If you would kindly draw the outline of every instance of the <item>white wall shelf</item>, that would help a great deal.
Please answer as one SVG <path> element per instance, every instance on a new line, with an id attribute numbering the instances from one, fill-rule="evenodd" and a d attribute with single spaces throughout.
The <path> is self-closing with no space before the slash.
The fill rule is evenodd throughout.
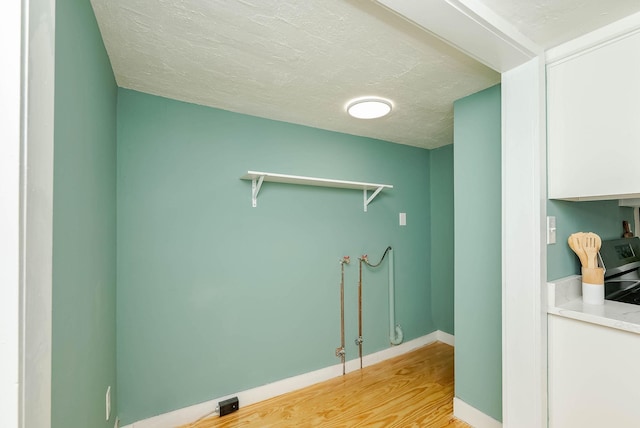
<path id="1" fill-rule="evenodd" d="M 289 184 L 351 189 L 363 190 L 363 204 L 365 213 L 369 204 L 384 188 L 392 189 L 393 185 L 350 181 L 302 176 L 289 175 L 274 173 L 249 171 L 244 175 L 239 178 L 252 181 L 252 206 L 257 207 L 257 197 L 264 181 Z M 371 196 L 367 193 L 372 190 Z"/>

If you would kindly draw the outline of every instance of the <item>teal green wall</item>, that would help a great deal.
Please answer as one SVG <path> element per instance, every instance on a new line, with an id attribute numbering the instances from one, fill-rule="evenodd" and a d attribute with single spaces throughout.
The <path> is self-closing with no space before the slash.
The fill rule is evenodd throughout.
<path id="1" fill-rule="evenodd" d="M 339 346 L 339 306 L 340 258 L 347 254 L 354 260 L 345 273 L 347 359 L 356 359 L 358 257 L 365 253 L 376 263 L 388 244 L 395 248 L 396 316 L 408 341 L 436 330 L 430 308 L 430 156 L 427 150 L 232 113 L 120 89 L 118 96 L 118 332 L 119 415 L 123 424 L 338 363 L 334 350 Z M 389 347 L 387 262 L 377 269 L 364 268 L 364 352 L 368 354 Z M 250 170 L 393 184 L 394 188 L 379 195 L 364 213 L 361 191 L 269 183 L 263 185 L 256 208 L 251 208 L 251 183 L 239 177 Z M 398 226 L 398 212 L 407 212 L 407 227 Z"/>
<path id="2" fill-rule="evenodd" d="M 501 359 L 501 150 L 501 118 L 500 85 L 485 90 L 454 102 L 454 148 L 455 264 L 455 331 L 456 341 L 455 364 L 455 395 L 463 401 L 497 420 L 502 420 Z"/>
<path id="3" fill-rule="evenodd" d="M 431 192 L 431 240 L 432 268 L 431 272 L 432 294 L 431 307 L 436 328 L 450 334 L 454 334 L 454 202 L 453 145 L 449 145 L 431 151 L 431 166 L 430 170 Z"/>
<path id="4" fill-rule="evenodd" d="M 557 230 L 556 234 L 557 244 L 547 245 L 547 277 L 549 281 L 580 273 L 580 264 L 578 258 L 568 245 L 568 236 L 576 232 L 595 232 L 603 239 L 613 239 L 620 238 L 623 232 L 622 221 L 626 220 L 633 225 L 634 216 L 632 208 L 618 206 L 618 200 L 610 201 L 576 202 L 549 200 L 547 204 L 547 215 L 556 217 L 556 224 Z"/>
<path id="5" fill-rule="evenodd" d="M 54 151 L 52 354 L 52 428 L 113 427 L 117 409 L 115 405 L 116 359 L 115 318 L 116 284 L 116 85 L 89 0 L 56 0 Z M 110 384 L 114 403 L 111 420 L 105 421 L 105 393 Z"/>

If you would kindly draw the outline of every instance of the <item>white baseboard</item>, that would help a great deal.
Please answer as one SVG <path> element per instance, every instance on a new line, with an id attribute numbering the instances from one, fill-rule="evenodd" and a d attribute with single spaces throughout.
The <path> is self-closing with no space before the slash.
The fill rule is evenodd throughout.
<path id="1" fill-rule="evenodd" d="M 438 341 L 439 341 L 449 345 L 453 347 L 455 347 L 455 340 L 454 336 L 448 333 L 441 331 L 436 331 L 437 342 Z"/>
<path id="2" fill-rule="evenodd" d="M 332 366 L 285 379 L 244 391 L 231 394 L 198 404 L 132 423 L 121 428 L 169 428 L 189 423 L 213 414 L 218 402 L 233 397 L 237 397 L 241 407 L 243 407 L 289 392 L 337 377 L 342 376 L 342 364 L 337 364 Z M 413 340 L 367 355 L 363 356 L 363 368 L 412 351 L 418 348 L 437 341 L 443 342 L 453 346 L 453 336 L 443 332 L 437 331 Z M 348 373 L 359 369 L 359 359 L 347 361 L 345 368 Z"/>
<path id="3" fill-rule="evenodd" d="M 496 420 L 470 405 L 458 398 L 454 397 L 453 405 L 454 409 L 454 416 L 463 421 L 476 428 L 502 428 L 502 423 Z"/>

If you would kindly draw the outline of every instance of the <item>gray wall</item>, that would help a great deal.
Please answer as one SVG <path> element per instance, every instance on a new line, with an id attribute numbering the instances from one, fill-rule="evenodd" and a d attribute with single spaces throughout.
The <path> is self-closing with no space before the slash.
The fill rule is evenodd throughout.
<path id="1" fill-rule="evenodd" d="M 463 401 L 497 420 L 502 420 L 501 305 L 501 241 L 501 118 L 500 85 L 488 89 L 454 102 L 454 187 L 455 229 L 455 325 L 456 341 L 455 364 L 455 395 Z"/>
<path id="2" fill-rule="evenodd" d="M 432 295 L 431 301 L 433 317 L 437 329 L 454 335 L 454 177 L 453 166 L 454 149 L 452 144 L 431 151 L 431 166 L 430 170 L 431 190 L 431 251 L 432 256 L 431 269 Z"/>
<path id="3" fill-rule="evenodd" d="M 575 202 L 549 200 L 547 204 L 547 215 L 556 217 L 556 244 L 547 246 L 547 280 L 553 280 L 576 274 L 581 274 L 579 259 L 567 244 L 569 235 L 576 232 L 595 232 L 603 239 L 616 239 L 621 237 L 623 232 L 622 224 L 623 220 L 629 221 L 633 229 L 633 208 L 619 207 L 617 200 L 609 201 Z"/>
<path id="4" fill-rule="evenodd" d="M 57 0 L 56 5 L 54 160 L 52 338 L 52 428 L 113 427 L 116 413 L 116 230 L 116 105 L 117 89 L 110 65 L 89 1 Z M 109 421 L 105 421 L 105 395 L 108 385 L 112 390 L 113 413 Z"/>
<path id="5" fill-rule="evenodd" d="M 354 263 L 345 270 L 347 359 L 356 359 L 358 256 L 366 254 L 376 263 L 389 244 L 395 249 L 396 315 L 408 341 L 436 330 L 431 311 L 430 154 L 427 150 L 252 117 L 119 89 L 118 110 L 118 375 L 120 416 L 124 424 L 338 363 L 334 354 L 339 342 L 339 259 L 348 254 Z M 393 190 L 383 191 L 363 213 L 362 191 L 264 183 L 255 209 L 250 206 L 250 182 L 239 177 L 250 170 L 393 184 Z M 389 347 L 387 262 L 377 269 L 364 268 L 364 352 L 368 354 Z M 398 226 L 398 212 L 407 212 L 407 227 Z"/>

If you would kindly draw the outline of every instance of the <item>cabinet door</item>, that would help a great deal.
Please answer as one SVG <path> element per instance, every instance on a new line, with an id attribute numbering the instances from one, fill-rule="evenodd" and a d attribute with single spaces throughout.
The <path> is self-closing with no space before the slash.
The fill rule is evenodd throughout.
<path id="1" fill-rule="evenodd" d="M 640 192 L 640 168 L 636 167 L 640 156 L 640 30 L 615 40 L 588 50 L 560 62 L 548 65 L 547 70 L 548 163 L 548 183 L 549 197 L 553 199 L 604 199 L 621 195 L 637 197 Z"/>
<path id="2" fill-rule="evenodd" d="M 623 427 L 638 427 L 640 422 L 638 411 L 640 372 L 637 365 L 640 354 L 640 335 L 552 315 L 549 315 L 548 332 L 548 353 L 549 428 L 578 427 L 582 428 Z"/>

